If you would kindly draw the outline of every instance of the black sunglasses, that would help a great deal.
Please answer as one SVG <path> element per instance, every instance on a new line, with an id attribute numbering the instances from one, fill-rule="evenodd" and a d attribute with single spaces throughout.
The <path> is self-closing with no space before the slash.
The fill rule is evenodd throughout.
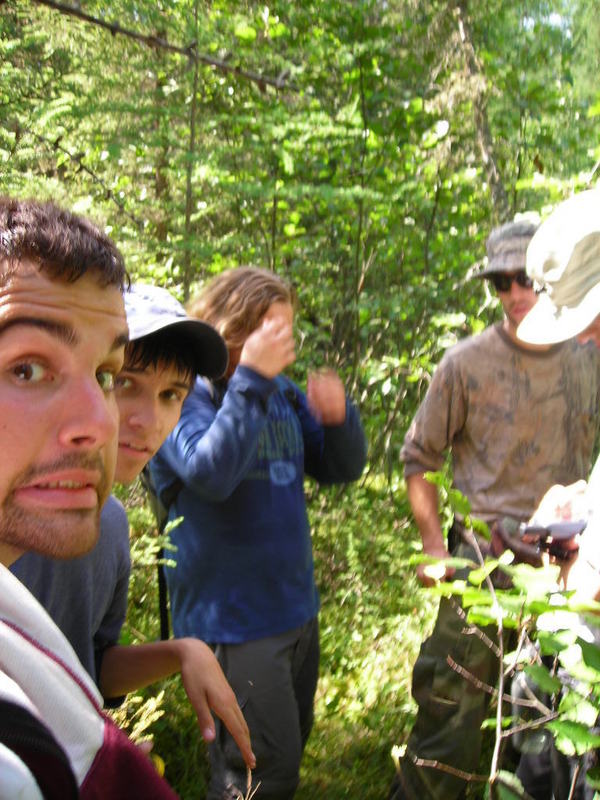
<path id="1" fill-rule="evenodd" d="M 510 290 L 513 280 L 521 287 L 528 289 L 533 288 L 533 282 L 524 270 L 522 270 L 515 273 L 493 273 L 488 276 L 490 280 L 493 284 L 496 291 L 507 292 Z"/>

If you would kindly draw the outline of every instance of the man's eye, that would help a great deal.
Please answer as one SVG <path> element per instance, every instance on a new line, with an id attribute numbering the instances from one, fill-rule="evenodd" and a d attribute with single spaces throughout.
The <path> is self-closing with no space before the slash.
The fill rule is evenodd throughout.
<path id="1" fill-rule="evenodd" d="M 123 375 L 117 375 L 114 381 L 115 388 L 118 390 L 125 390 L 130 389 L 133 384 L 131 379 Z"/>
<path id="2" fill-rule="evenodd" d="M 46 376 L 46 369 L 41 364 L 34 362 L 24 362 L 13 367 L 13 373 L 20 381 L 36 383 L 42 381 Z"/>
<path id="3" fill-rule="evenodd" d="M 115 376 L 113 372 L 107 371 L 99 371 L 96 376 L 99 384 L 103 391 L 108 392 L 112 392 L 115 388 Z"/>
<path id="4" fill-rule="evenodd" d="M 162 398 L 167 402 L 179 402 L 183 400 L 182 394 L 176 390 L 167 390 L 162 393 Z"/>

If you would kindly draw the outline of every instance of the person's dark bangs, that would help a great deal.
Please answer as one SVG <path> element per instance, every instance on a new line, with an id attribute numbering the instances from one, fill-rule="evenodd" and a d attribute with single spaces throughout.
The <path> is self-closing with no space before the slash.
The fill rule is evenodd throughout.
<path id="1" fill-rule="evenodd" d="M 192 383 L 196 375 L 197 358 L 193 356 L 197 343 L 174 326 L 162 329 L 154 333 L 128 343 L 126 350 L 124 369 L 130 368 L 144 370 L 150 367 L 158 368 L 175 367 L 184 381 Z"/>

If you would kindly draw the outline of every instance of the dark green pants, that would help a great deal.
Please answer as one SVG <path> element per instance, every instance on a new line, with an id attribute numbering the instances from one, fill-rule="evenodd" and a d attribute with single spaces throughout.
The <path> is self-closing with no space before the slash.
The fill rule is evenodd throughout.
<path id="1" fill-rule="evenodd" d="M 469 673 L 487 685 L 496 686 L 499 674 L 499 662 L 496 655 L 477 634 L 464 632 L 468 627 L 455 608 L 457 600 L 441 599 L 435 627 L 431 635 L 423 644 L 413 670 L 412 693 L 418 707 L 417 717 L 407 744 L 407 752 L 400 764 L 401 772 L 390 796 L 394 800 L 452 800 L 463 796 L 466 785 L 464 780 L 435 768 L 414 765 L 414 758 L 440 762 L 466 772 L 478 772 L 482 741 L 481 724 L 488 714 L 491 696 L 452 669 L 447 662 L 448 655 Z M 497 631 L 491 627 L 485 629 L 485 633 L 493 642 L 497 643 Z M 465 556 L 464 548 L 459 546 L 457 555 Z"/>

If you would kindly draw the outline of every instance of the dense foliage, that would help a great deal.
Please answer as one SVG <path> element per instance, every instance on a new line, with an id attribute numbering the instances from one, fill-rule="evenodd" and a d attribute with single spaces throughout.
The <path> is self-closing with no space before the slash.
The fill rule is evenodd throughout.
<path id="1" fill-rule="evenodd" d="M 360 405 L 370 441 L 370 463 L 364 485 L 345 490 L 310 494 L 318 573 L 323 599 L 323 670 L 316 728 L 307 753 L 300 798 L 383 797 L 393 770 L 389 750 L 410 723 L 409 671 L 430 612 L 430 601 L 418 594 L 407 559 L 417 548 L 405 504 L 397 457 L 402 438 L 441 350 L 458 337 L 482 328 L 497 311 L 483 284 L 464 279 L 481 260 L 489 227 L 528 210 L 541 211 L 573 190 L 598 181 L 600 25 L 593 0 L 489 0 L 484 4 L 459 0 L 357 0 L 254 3 L 223 0 L 83 0 L 69 5 L 49 0 L 0 2 L 0 192 L 51 198 L 102 223 L 125 252 L 131 276 L 161 283 L 185 300 L 208 275 L 242 262 L 267 266 L 293 280 L 300 294 L 298 381 L 303 383 L 307 369 L 329 363 L 339 369 Z M 169 715 L 151 726 L 171 779 L 186 798 L 196 796 L 201 745 L 181 694 L 168 691 Z M 128 636 L 155 636 L 153 570 L 143 565 L 151 522 L 134 497 L 136 557 Z"/>

